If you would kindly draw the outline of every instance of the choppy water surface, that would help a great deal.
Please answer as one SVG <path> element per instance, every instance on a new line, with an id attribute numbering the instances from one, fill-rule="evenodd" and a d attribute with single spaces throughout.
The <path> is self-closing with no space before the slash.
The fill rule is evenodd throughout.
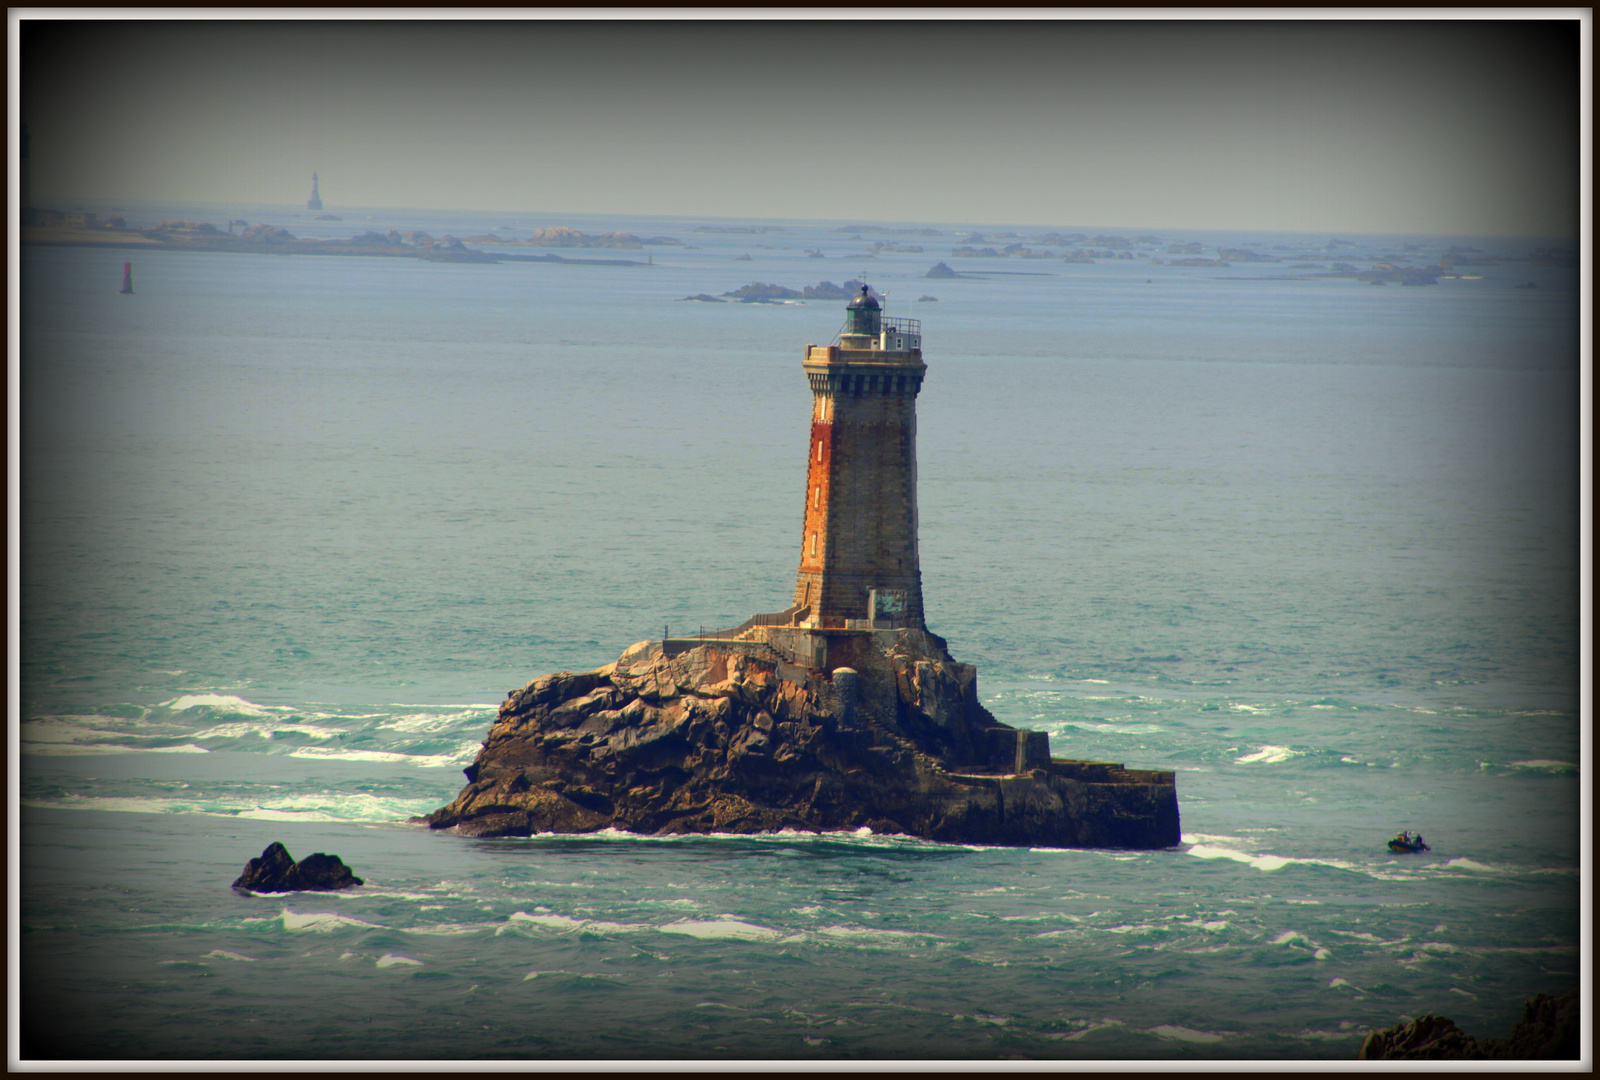
<path id="1" fill-rule="evenodd" d="M 24 251 L 21 716 L 19 806 L 24 1055 L 76 1058 L 385 1059 L 1350 1059 L 1367 1030 L 1438 1011 L 1476 1035 L 1504 1035 L 1526 994 L 1578 984 L 1580 932 L 1575 273 L 1513 262 L 1419 289 L 1285 275 L 1330 237 L 1173 235 L 1284 253 L 1285 263 L 1222 268 L 952 258 L 957 232 L 913 238 L 923 253 L 879 251 L 826 223 L 781 222 L 782 234 L 696 234 L 699 223 L 371 211 L 371 224 L 462 235 L 551 224 L 679 237 L 692 246 L 588 254 L 653 260 L 654 266 L 440 265 L 401 260 L 137 252 L 134 297 L 117 296 L 125 251 L 51 248 Z M 980 671 L 980 695 L 1003 721 L 1049 731 L 1054 754 L 1177 770 L 1185 842 L 1168 852 L 979 849 L 873 835 L 653 838 L 617 834 L 473 842 L 404 824 L 452 798 L 501 697 L 539 673 L 599 666 L 663 626 L 729 625 L 788 597 L 796 558 L 809 402 L 798 359 L 839 329 L 841 302 L 746 305 L 678 302 L 760 280 L 797 287 L 866 273 L 896 314 L 922 318 L 930 373 L 919 406 L 922 554 L 929 625 Z M 368 884 L 348 894 L 241 897 L 227 885 L 270 841 L 341 855 Z M 1525 255 L 1541 242 L 1352 237 L 1362 258 L 1456 242 Z M 1403 826 L 1424 831 L 1433 854 L 1391 857 L 1382 842 Z M 367 229 L 362 212 L 290 231 Z M 926 280 L 937 260 L 984 278 Z"/>

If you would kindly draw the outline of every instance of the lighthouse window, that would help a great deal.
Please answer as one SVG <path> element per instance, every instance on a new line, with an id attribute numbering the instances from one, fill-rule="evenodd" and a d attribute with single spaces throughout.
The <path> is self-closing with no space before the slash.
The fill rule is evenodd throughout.
<path id="1" fill-rule="evenodd" d="M 810 542 L 810 554 L 814 556 L 816 554 L 817 538 L 816 534 L 812 534 Z"/>
<path id="2" fill-rule="evenodd" d="M 820 462 L 822 459 L 823 453 L 823 449 L 822 445 L 819 441 L 817 447 L 817 460 Z"/>
<path id="3" fill-rule="evenodd" d="M 817 507 L 820 506 L 820 487 L 814 489 L 813 507 Z"/>

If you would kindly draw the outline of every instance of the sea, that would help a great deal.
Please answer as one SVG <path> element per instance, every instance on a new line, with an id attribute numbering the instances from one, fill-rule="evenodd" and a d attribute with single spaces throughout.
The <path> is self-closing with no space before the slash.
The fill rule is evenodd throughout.
<path id="1" fill-rule="evenodd" d="M 1580 270 L 1527 257 L 1572 239 L 1209 232 L 1160 228 L 721 219 L 353 208 L 124 203 L 128 224 L 244 219 L 328 239 L 375 229 L 521 237 L 547 225 L 678 241 L 623 249 L 561 249 L 572 262 L 463 262 L 25 245 L 20 251 L 14 675 L 10 708 L 13 1064 L 57 1070 L 263 1061 L 413 1069 L 445 1061 L 676 1068 L 763 1065 L 1031 1068 L 1070 1062 L 1247 1068 L 1352 1062 L 1366 1034 L 1424 1014 L 1445 1014 L 1476 1037 L 1506 1036 L 1529 995 L 1589 987 L 1587 707 L 1580 597 Z M 983 847 L 876 834 L 454 836 L 411 821 L 452 800 L 506 693 L 549 671 L 595 669 L 640 640 L 727 626 L 788 603 L 798 561 L 811 397 L 799 362 L 841 329 L 844 301 L 706 302 L 753 282 L 802 287 L 867 281 L 893 316 L 920 319 L 928 374 L 918 404 L 921 568 L 929 628 L 979 671 L 979 697 L 1002 722 L 1048 732 L 1052 755 L 1176 771 L 1183 842 L 1155 851 Z M 366 884 L 341 893 L 241 894 L 229 885 L 270 843 L 338 855 Z M 1454 247 L 1454 275 L 1418 288 L 1329 275 L 1332 264 L 1428 263 Z M 1277 261 L 1178 266 L 1186 244 L 1250 249 Z M 1385 842 L 1403 829 L 1423 833 L 1431 852 L 1391 855 Z"/>

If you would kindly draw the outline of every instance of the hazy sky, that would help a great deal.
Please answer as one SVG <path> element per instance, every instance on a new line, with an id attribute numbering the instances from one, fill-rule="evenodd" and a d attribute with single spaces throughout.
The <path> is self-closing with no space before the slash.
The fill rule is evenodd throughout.
<path id="1" fill-rule="evenodd" d="M 1577 235 L 1580 149 L 1579 22 L 1488 22 L 988 21 L 853 22 L 837 13 L 814 21 L 666 22 L 119 22 L 21 23 L 21 119 L 30 127 L 32 201 L 134 198 L 303 204 L 316 170 L 326 205 L 597 213 L 1306 231 Z"/>

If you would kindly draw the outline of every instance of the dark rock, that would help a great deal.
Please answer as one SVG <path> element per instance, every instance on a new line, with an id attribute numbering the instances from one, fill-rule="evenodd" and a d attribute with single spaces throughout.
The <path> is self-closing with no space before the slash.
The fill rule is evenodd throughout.
<path id="1" fill-rule="evenodd" d="M 933 265 L 924 277 L 937 279 L 946 278 L 954 278 L 959 276 L 959 274 L 942 261 Z"/>
<path id="2" fill-rule="evenodd" d="M 830 281 L 822 281 L 816 286 L 805 286 L 802 291 L 803 298 L 810 300 L 852 300 L 860 295 L 860 291 L 865 283 L 852 278 L 842 286 L 836 285 Z"/>
<path id="3" fill-rule="evenodd" d="M 1233 262 L 1277 262 L 1282 260 L 1275 256 L 1262 254 L 1246 248 L 1218 248 L 1218 258 Z"/>
<path id="4" fill-rule="evenodd" d="M 274 842 L 265 849 L 260 857 L 249 860 L 242 874 L 232 883 L 233 888 L 253 892 L 334 891 L 364 884 L 337 856 L 315 853 L 296 863 L 281 842 Z"/>
<path id="5" fill-rule="evenodd" d="M 1357 1060 L 1423 1060 L 1472 1059 L 1481 1057 L 1473 1038 L 1460 1030 L 1453 1021 L 1445 1017 L 1430 1014 L 1419 1017 L 1386 1030 L 1372 1032 L 1367 1036 L 1357 1054 Z"/>
<path id="6" fill-rule="evenodd" d="M 750 284 L 725 293 L 723 295 L 746 301 L 801 299 L 804 295 L 799 291 L 781 286 L 756 281 Z"/>
<path id="7" fill-rule="evenodd" d="M 726 301 L 719 297 L 712 296 L 708 294 L 703 293 L 681 298 L 686 301 L 726 303 Z"/>
<path id="8" fill-rule="evenodd" d="M 1514 1025 L 1508 1038 L 1476 1040 L 1459 1029 L 1453 1021 L 1445 1017 L 1429 1014 L 1368 1035 L 1357 1053 L 1357 1060 L 1522 1060 L 1575 1059 L 1579 1057 L 1581 1022 L 1578 991 L 1574 990 L 1557 999 L 1541 993 L 1525 999 L 1523 1020 Z"/>
<path id="9" fill-rule="evenodd" d="M 352 237 L 348 243 L 355 245 L 377 245 L 390 246 L 405 243 L 397 231 L 391 229 L 386 233 L 379 233 L 371 230 Z"/>
<path id="10" fill-rule="evenodd" d="M 826 671 L 793 663 L 773 644 L 801 631 L 769 626 L 772 634 L 743 640 L 642 642 L 597 671 L 547 675 L 508 695 L 458 798 L 421 821 L 469 836 L 524 836 L 545 832 L 587 832 L 613 827 L 640 833 L 763 832 L 791 828 L 815 831 L 870 829 L 954 842 L 1150 848 L 1175 845 L 1180 837 L 1173 773 L 1135 772 L 1114 764 L 1052 760 L 1044 732 L 1024 732 L 1000 723 L 977 701 L 975 668 L 952 661 L 942 640 L 915 628 L 856 634 L 828 645 L 848 666 Z"/>

